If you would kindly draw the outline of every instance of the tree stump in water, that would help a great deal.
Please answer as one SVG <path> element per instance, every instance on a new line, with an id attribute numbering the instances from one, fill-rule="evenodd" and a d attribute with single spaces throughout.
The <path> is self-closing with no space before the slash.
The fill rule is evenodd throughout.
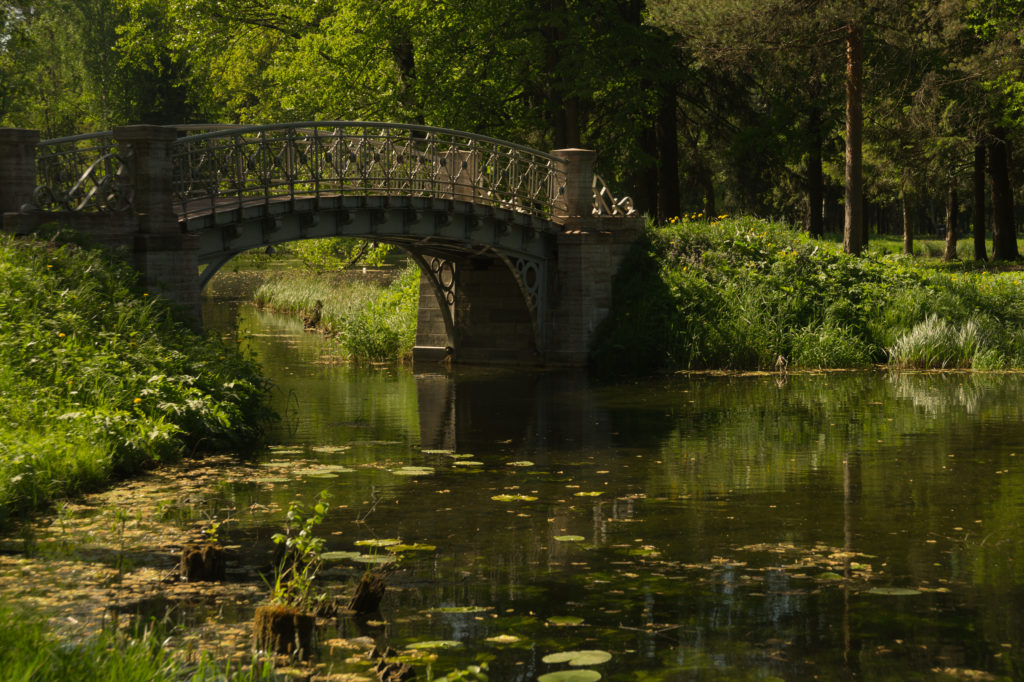
<path id="1" fill-rule="evenodd" d="M 349 610 L 359 614 L 369 614 L 377 612 L 386 589 L 386 585 L 382 573 L 378 571 L 365 571 L 349 604 Z"/>
<path id="2" fill-rule="evenodd" d="M 303 658 L 307 658 L 311 652 L 316 618 L 293 607 L 274 605 L 264 605 L 256 609 L 254 620 L 254 640 L 256 649 L 279 654 L 296 654 Z"/>
<path id="3" fill-rule="evenodd" d="M 201 581 L 223 581 L 225 577 L 226 562 L 223 548 L 216 544 L 206 544 L 201 546 L 187 545 L 182 550 L 180 569 L 180 574 L 183 579 L 190 582 Z"/>

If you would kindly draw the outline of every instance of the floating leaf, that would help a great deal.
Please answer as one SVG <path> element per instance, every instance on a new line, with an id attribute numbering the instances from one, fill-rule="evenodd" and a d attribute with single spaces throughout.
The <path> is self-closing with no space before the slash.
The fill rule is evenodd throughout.
<path id="1" fill-rule="evenodd" d="M 547 622 L 553 625 L 560 626 L 576 626 L 580 625 L 584 622 L 584 618 L 573 616 L 554 616 L 547 619 Z"/>
<path id="2" fill-rule="evenodd" d="M 601 650 L 579 650 L 562 652 L 547 655 L 542 658 L 543 663 L 568 663 L 569 665 L 578 667 L 585 666 L 599 665 L 611 660 L 612 656 L 609 652 Z"/>
<path id="3" fill-rule="evenodd" d="M 452 649 L 462 647 L 462 642 L 451 640 L 435 640 L 433 641 L 426 641 L 418 642 L 408 645 L 407 648 L 419 650 L 420 649 Z"/>
<path id="4" fill-rule="evenodd" d="M 453 459 L 462 460 L 473 459 L 476 455 L 468 454 L 460 454 L 448 453 Z"/>
<path id="5" fill-rule="evenodd" d="M 554 540 L 561 542 L 581 542 L 585 540 L 584 536 L 576 535 L 564 535 L 560 536 L 555 536 Z"/>
<path id="6" fill-rule="evenodd" d="M 359 555 L 352 558 L 352 561 L 365 564 L 385 564 L 394 562 L 395 560 L 394 556 L 384 555 Z"/>
<path id="7" fill-rule="evenodd" d="M 522 460 L 520 461 L 513 461 L 508 463 L 508 466 L 517 467 L 530 467 L 535 466 L 534 462 L 526 460 Z"/>
<path id="8" fill-rule="evenodd" d="M 536 501 L 538 498 L 534 496 L 519 494 L 501 494 L 490 497 L 492 500 L 505 502 L 518 501 Z"/>
<path id="9" fill-rule="evenodd" d="M 452 607 L 439 607 L 434 609 L 430 609 L 431 614 L 432 613 L 463 614 L 464 613 L 479 613 L 491 610 L 491 607 L 481 606 L 454 606 Z"/>
<path id="10" fill-rule="evenodd" d="M 837 573 L 830 571 L 824 571 L 816 576 L 816 579 L 820 581 L 839 581 L 843 580 L 843 576 Z"/>
<path id="11" fill-rule="evenodd" d="M 413 543 L 415 544 L 402 544 L 392 545 L 387 547 L 388 550 L 395 553 L 415 551 L 421 551 L 430 552 L 436 550 L 436 546 L 427 544 Z"/>
<path id="12" fill-rule="evenodd" d="M 454 461 L 454 466 L 469 467 L 477 467 L 485 465 L 483 462 L 475 460 L 460 460 L 455 462 Z"/>
<path id="13" fill-rule="evenodd" d="M 392 473 L 396 475 L 413 477 L 433 475 L 435 471 L 432 467 L 418 466 L 406 466 L 392 470 Z"/>
<path id="14" fill-rule="evenodd" d="M 513 635 L 499 635 L 487 638 L 486 637 L 485 641 L 493 643 L 502 644 L 510 644 L 515 643 L 521 641 L 521 638 Z"/>
<path id="15" fill-rule="evenodd" d="M 910 588 L 890 587 L 876 587 L 866 591 L 866 593 L 869 594 L 885 596 L 912 596 L 921 594 L 920 590 Z"/>
<path id="16" fill-rule="evenodd" d="M 442 454 L 446 455 L 450 455 L 454 452 L 449 449 L 424 449 L 420 451 L 425 454 L 438 455 Z"/>
<path id="17" fill-rule="evenodd" d="M 270 484 L 283 483 L 289 483 L 292 479 L 286 477 L 274 476 L 270 476 L 268 477 L 263 477 L 256 480 L 260 483 L 266 483 Z"/>
<path id="18" fill-rule="evenodd" d="M 602 678 L 601 674 L 596 671 L 583 669 L 578 669 L 574 670 L 567 670 L 544 674 L 537 678 L 538 682 L 596 682 Z"/>
<path id="19" fill-rule="evenodd" d="M 582 491 L 574 493 L 574 496 L 581 497 L 596 497 L 602 495 L 603 491 Z"/>
<path id="20" fill-rule="evenodd" d="M 350 449 L 350 445 L 343 445 L 341 446 L 315 446 L 311 448 L 312 452 L 320 453 L 324 453 L 328 454 L 335 453 L 346 451 Z"/>
<path id="21" fill-rule="evenodd" d="M 363 555 L 359 552 L 347 551 L 331 551 L 329 552 L 324 552 L 320 554 L 320 559 L 327 561 L 332 561 L 353 560 Z"/>
<path id="22" fill-rule="evenodd" d="M 358 540 L 354 542 L 354 545 L 359 546 L 384 547 L 388 547 L 401 544 L 401 539 L 388 538 L 390 539 L 370 539 Z"/>

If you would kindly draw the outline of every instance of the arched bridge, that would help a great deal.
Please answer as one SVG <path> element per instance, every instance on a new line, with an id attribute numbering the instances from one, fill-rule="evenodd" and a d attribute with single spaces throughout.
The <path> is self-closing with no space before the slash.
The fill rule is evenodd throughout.
<path id="1" fill-rule="evenodd" d="M 43 141 L 32 131 L 0 128 L 0 186 L 9 177 L 12 189 L 0 198 L 6 229 L 25 232 L 44 222 L 60 221 L 92 235 L 99 243 L 128 246 L 148 285 L 195 309 L 199 291 L 231 257 L 247 250 L 300 239 L 346 236 L 399 245 L 415 259 L 422 271 L 417 349 L 420 357 L 453 355 L 454 361 L 579 364 L 584 360 L 592 331 L 610 306 L 610 280 L 624 252 L 641 228 L 628 199 L 616 201 L 592 170 L 594 151 L 559 150 L 549 153 L 479 135 L 434 127 L 368 122 L 303 122 L 256 126 L 129 126 L 101 133 Z"/>

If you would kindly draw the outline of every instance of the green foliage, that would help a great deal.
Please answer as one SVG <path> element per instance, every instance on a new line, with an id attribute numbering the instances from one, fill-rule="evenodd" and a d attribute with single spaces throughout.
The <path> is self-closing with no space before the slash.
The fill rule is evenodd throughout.
<path id="1" fill-rule="evenodd" d="M 403 359 L 411 353 L 415 340 L 419 285 L 419 268 L 410 262 L 386 288 L 363 282 L 340 280 L 329 274 L 317 277 L 288 275 L 268 279 L 257 291 L 254 298 L 257 304 L 286 312 L 310 315 L 317 300 L 322 302 L 320 329 L 337 340 L 346 356 L 355 361 L 383 362 Z"/>
<path id="2" fill-rule="evenodd" d="M 1024 322 L 1022 281 L 1018 273 L 950 272 L 916 263 L 912 259 L 888 255 L 858 258 L 841 253 L 836 245 L 808 239 L 784 226 L 748 217 L 707 222 L 686 220 L 648 231 L 646 240 L 637 246 L 615 280 L 613 311 L 601 329 L 591 359 L 595 367 L 615 372 L 721 368 L 742 369 L 773 369 L 780 355 L 793 367 L 824 368 L 855 367 L 884 362 L 906 367 L 971 367 L 988 369 L 1024 366 L 1020 329 Z"/>
<path id="3" fill-rule="evenodd" d="M 271 592 L 271 601 L 276 604 L 306 610 L 311 609 L 316 601 L 313 591 L 313 582 L 321 564 L 321 555 L 325 540 L 313 534 L 315 527 L 322 523 L 329 509 L 328 491 L 321 491 L 318 502 L 308 512 L 300 502 L 293 501 L 289 506 L 285 533 L 277 533 L 271 539 L 283 549 L 280 560 L 275 567 Z"/>
<path id="4" fill-rule="evenodd" d="M 137 290 L 135 273 L 127 265 L 105 253 L 49 243 L 0 238 L 0 445 L 0 518 L 97 485 L 113 474 L 122 474 L 163 461 L 173 461 L 186 452 L 230 449 L 245 451 L 260 446 L 263 422 L 271 416 L 264 400 L 266 385 L 252 362 L 217 340 L 201 338 L 176 321 L 167 303 Z"/>
<path id="5" fill-rule="evenodd" d="M 288 251 L 296 256 L 306 268 L 318 274 L 330 271 L 338 271 L 357 264 L 369 266 L 380 266 L 393 248 L 391 244 L 379 244 L 351 238 L 326 238 L 294 242 L 288 246 Z"/>

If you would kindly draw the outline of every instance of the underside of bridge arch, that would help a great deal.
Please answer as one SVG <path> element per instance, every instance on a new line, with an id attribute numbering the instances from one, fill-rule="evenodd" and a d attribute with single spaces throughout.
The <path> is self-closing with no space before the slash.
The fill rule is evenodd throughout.
<path id="1" fill-rule="evenodd" d="M 200 235 L 199 262 L 206 265 L 199 277 L 203 287 L 224 264 L 242 251 L 304 239 L 332 237 L 349 237 L 394 244 L 408 252 L 421 269 L 420 295 L 415 356 L 419 360 L 449 360 L 462 363 L 501 364 L 532 364 L 540 362 L 545 340 L 546 289 L 556 248 L 552 224 L 518 213 L 447 200 L 410 198 L 338 197 L 329 200 L 321 197 L 233 207 L 184 220 L 186 230 Z"/>

